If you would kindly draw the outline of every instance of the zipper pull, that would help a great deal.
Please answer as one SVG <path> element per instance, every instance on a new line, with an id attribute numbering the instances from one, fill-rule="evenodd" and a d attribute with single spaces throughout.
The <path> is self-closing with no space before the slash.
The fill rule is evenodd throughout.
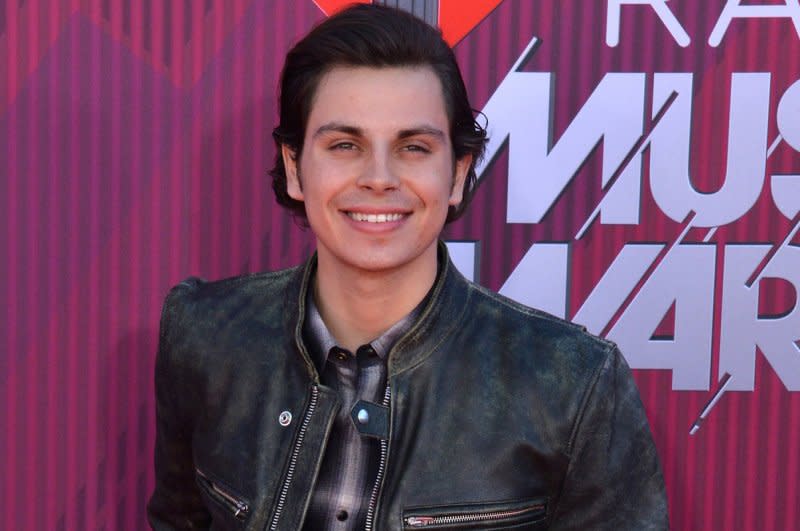
<path id="1" fill-rule="evenodd" d="M 429 525 L 433 523 L 435 519 L 434 517 L 426 516 L 416 516 L 412 517 L 406 517 L 406 524 L 411 527 L 423 527 Z"/>
<path id="2" fill-rule="evenodd" d="M 235 518 L 239 518 L 241 514 L 242 518 L 248 512 L 249 508 L 247 504 L 241 501 L 236 500 L 235 504 L 236 510 L 234 514 Z"/>

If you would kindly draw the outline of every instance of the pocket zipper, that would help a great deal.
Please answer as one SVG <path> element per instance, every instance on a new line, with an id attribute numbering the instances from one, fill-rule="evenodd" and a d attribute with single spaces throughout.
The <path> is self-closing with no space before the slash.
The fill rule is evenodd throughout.
<path id="1" fill-rule="evenodd" d="M 215 482 L 207 476 L 199 469 L 195 468 L 197 474 L 203 484 L 207 487 L 207 491 L 221 503 L 232 511 L 234 516 L 238 519 L 244 519 L 247 515 L 249 511 L 249 505 L 243 500 L 233 494 L 226 488 Z"/>
<path id="2" fill-rule="evenodd" d="M 520 509 L 499 511 L 483 512 L 479 512 L 464 514 L 456 514 L 433 516 L 410 516 L 405 518 L 405 524 L 409 527 L 424 527 L 432 525 L 468 524 L 491 520 L 500 520 L 520 516 L 529 513 L 542 512 L 546 509 L 544 504 L 538 504 L 533 506 Z"/>

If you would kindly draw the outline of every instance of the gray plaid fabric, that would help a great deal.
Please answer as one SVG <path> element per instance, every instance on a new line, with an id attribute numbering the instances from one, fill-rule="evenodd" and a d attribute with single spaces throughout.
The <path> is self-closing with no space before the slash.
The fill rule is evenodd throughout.
<path id="1" fill-rule="evenodd" d="M 322 383 L 338 391 L 342 405 L 334 422 L 303 529 L 313 531 L 364 529 L 369 499 L 378 470 L 380 455 L 380 444 L 378 439 L 360 435 L 349 416 L 356 401 L 364 400 L 380 404 L 383 400 L 386 385 L 387 363 L 386 357 L 393 344 L 412 327 L 423 306 L 425 301 L 371 343 L 359 347 L 355 354 L 338 346 L 319 313 L 310 289 L 307 298 L 307 313 L 304 326 L 304 337 L 321 376 Z"/>

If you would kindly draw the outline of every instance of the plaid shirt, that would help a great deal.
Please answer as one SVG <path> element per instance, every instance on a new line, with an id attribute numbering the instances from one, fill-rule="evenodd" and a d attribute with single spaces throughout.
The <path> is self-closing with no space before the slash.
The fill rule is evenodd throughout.
<path id="1" fill-rule="evenodd" d="M 304 330 L 304 337 L 321 376 L 322 383 L 338 392 L 342 405 L 334 421 L 303 529 L 316 531 L 364 529 L 370 496 L 377 476 L 380 457 L 380 439 L 360 434 L 351 416 L 352 408 L 360 399 L 381 405 L 385 393 L 387 369 L 387 355 L 393 344 L 411 328 L 423 307 L 422 303 L 378 338 L 358 348 L 355 354 L 338 346 L 319 313 L 309 289 Z"/>

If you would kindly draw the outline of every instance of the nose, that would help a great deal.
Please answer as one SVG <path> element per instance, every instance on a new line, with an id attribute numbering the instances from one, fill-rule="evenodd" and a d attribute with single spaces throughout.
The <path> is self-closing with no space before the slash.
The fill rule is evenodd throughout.
<path id="1" fill-rule="evenodd" d="M 361 188 L 377 192 L 382 192 L 394 190 L 398 188 L 400 182 L 392 163 L 388 154 L 375 152 L 366 165 L 357 180 L 357 185 Z"/>

